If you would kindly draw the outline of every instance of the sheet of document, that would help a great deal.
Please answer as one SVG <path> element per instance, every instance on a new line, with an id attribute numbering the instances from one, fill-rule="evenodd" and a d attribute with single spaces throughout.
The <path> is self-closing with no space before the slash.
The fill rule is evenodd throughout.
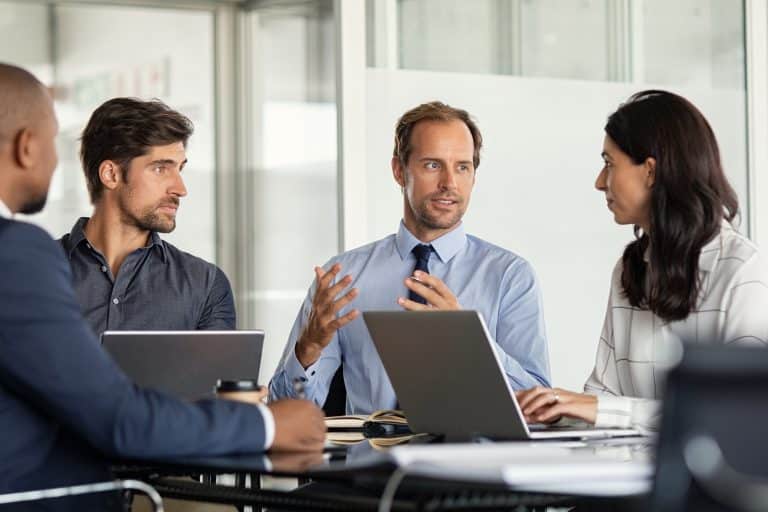
<path id="1" fill-rule="evenodd" d="M 647 450 L 638 449 L 640 445 L 588 445 L 581 443 L 562 444 L 538 443 L 490 443 L 486 444 L 458 444 L 409 446 L 395 447 L 388 454 L 399 467 L 404 467 L 408 473 L 437 478 L 482 482 L 505 485 L 523 491 L 530 491 L 597 496 L 624 496 L 642 494 L 650 491 L 654 467 Z"/>

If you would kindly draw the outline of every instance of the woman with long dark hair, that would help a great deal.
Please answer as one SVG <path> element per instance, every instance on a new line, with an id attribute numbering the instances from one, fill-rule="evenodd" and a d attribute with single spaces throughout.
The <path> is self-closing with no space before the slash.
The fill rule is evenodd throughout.
<path id="1" fill-rule="evenodd" d="M 607 312 L 598 348 L 595 367 L 582 393 L 539 387 L 517 393 L 521 408 L 530 422 L 551 422 L 563 417 L 579 419 L 604 427 L 634 427 L 653 430 L 657 424 L 658 404 L 662 392 L 664 368 L 660 359 L 670 345 L 678 340 L 695 343 L 768 344 L 768 266 L 755 245 L 735 230 L 731 223 L 738 214 L 738 200 L 723 171 L 718 147 L 712 128 L 698 109 L 683 97 L 664 91 L 650 90 L 635 94 L 607 119 L 602 156 L 605 163 L 596 180 L 596 188 L 605 194 L 607 205 L 617 223 L 635 225 L 635 239 L 626 248 L 613 273 Z"/>

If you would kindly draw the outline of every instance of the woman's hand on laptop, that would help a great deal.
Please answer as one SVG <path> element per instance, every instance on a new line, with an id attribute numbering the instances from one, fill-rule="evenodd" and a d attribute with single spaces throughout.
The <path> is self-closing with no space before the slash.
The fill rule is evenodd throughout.
<path id="1" fill-rule="evenodd" d="M 564 417 L 582 420 L 591 424 L 595 423 L 597 412 L 597 397 L 593 395 L 573 392 L 557 388 L 550 388 L 538 386 L 530 389 L 515 392 L 517 400 L 525 418 L 528 423 L 553 423 Z"/>
<path id="2" fill-rule="evenodd" d="M 426 300 L 427 304 L 422 304 L 403 297 L 398 297 L 398 304 L 408 311 L 431 310 L 460 310 L 462 309 L 456 297 L 446 284 L 442 280 L 437 277 L 422 271 L 416 271 L 413 276 L 409 276 L 405 281 L 406 287 Z"/>

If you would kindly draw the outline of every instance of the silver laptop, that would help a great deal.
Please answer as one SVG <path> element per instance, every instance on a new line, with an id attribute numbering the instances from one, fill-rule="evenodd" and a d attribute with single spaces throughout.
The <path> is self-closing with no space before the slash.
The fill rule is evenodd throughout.
<path id="1" fill-rule="evenodd" d="M 591 438 L 640 435 L 636 430 L 530 426 L 526 423 L 502 367 L 493 341 L 480 313 L 473 311 L 440 311 L 430 312 L 372 311 L 363 313 L 363 317 L 412 431 L 445 435 L 447 440 L 462 441 L 477 437 L 514 440 Z"/>
<path id="2" fill-rule="evenodd" d="M 265 333 L 259 330 L 249 331 L 106 331 L 102 336 L 103 347 L 129 377 L 142 387 L 156 389 L 183 399 L 191 400 L 213 396 L 213 389 L 218 379 L 227 380 L 258 379 Z"/>

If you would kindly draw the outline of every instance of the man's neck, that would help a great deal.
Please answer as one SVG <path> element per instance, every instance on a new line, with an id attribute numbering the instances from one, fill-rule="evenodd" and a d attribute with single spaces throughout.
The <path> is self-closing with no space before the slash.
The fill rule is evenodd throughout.
<path id="1" fill-rule="evenodd" d="M 112 272 L 112 276 L 117 276 L 120 267 L 128 255 L 134 251 L 147 245 L 150 237 L 150 232 L 122 222 L 119 212 L 97 206 L 92 216 L 84 227 L 85 235 L 91 245 L 103 255 Z"/>
<path id="2" fill-rule="evenodd" d="M 11 201 L 12 197 L 7 188 L 7 187 L 0 185 L 0 217 L 6 217 L 4 216 L 12 217 L 15 213 L 15 204 Z"/>
<path id="3" fill-rule="evenodd" d="M 413 219 L 405 217 L 403 220 L 405 226 L 411 234 L 421 242 L 425 244 L 428 244 L 448 233 L 456 229 L 461 223 L 460 221 L 448 228 L 438 229 L 431 228 L 417 222 Z"/>

